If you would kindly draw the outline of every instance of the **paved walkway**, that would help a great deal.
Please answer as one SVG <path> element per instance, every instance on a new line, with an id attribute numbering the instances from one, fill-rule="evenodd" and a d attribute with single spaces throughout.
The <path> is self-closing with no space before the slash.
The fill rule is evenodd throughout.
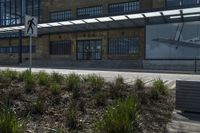
<path id="1" fill-rule="evenodd" d="M 129 72 L 125 71 L 125 72 L 113 70 L 113 71 L 94 70 L 82 70 L 64 69 L 57 69 L 39 68 L 33 68 L 32 71 L 34 72 L 45 71 L 49 73 L 54 72 L 56 72 L 64 74 L 75 73 L 83 75 L 92 74 L 94 73 L 103 77 L 107 80 L 111 81 L 112 80 L 119 75 L 124 77 L 125 81 L 128 83 L 132 83 L 136 80 L 135 79 L 139 78 L 143 79 L 143 80 L 147 85 L 151 85 L 152 84 L 154 79 L 160 78 L 164 80 L 165 84 L 169 86 L 171 88 L 175 88 L 175 84 L 176 80 L 196 80 L 200 81 L 200 75 L 192 74 L 186 74 L 168 73 L 164 73 L 138 72 Z M 13 67 L 0 67 L 0 70 L 10 69 L 12 70 L 23 71 L 27 70 L 27 68 Z"/>
<path id="2" fill-rule="evenodd" d="M 176 111 L 173 113 L 173 117 L 172 120 L 168 125 L 167 127 L 168 133 L 200 133 L 200 114 L 190 113 L 182 113 L 178 111 Z"/>

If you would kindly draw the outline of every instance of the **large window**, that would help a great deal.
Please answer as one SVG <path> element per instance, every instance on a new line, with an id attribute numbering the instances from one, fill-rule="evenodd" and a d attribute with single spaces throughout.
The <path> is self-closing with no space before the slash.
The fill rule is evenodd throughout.
<path id="1" fill-rule="evenodd" d="M 117 14 L 131 12 L 141 9 L 140 8 L 139 0 L 136 1 L 129 2 L 123 3 L 118 3 L 109 5 L 109 13 L 112 14 Z"/>
<path id="2" fill-rule="evenodd" d="M 139 50 L 139 39 L 137 38 L 132 37 L 128 37 L 126 38 L 113 38 L 109 39 L 108 53 L 111 55 L 125 55 L 138 54 Z"/>
<path id="3" fill-rule="evenodd" d="M 50 16 L 51 21 L 57 21 L 68 20 L 72 18 L 72 11 L 70 10 L 65 10 L 67 11 L 63 11 L 53 12 L 51 13 Z"/>
<path id="4" fill-rule="evenodd" d="M 192 5 L 199 4 L 200 0 L 167 0 L 167 6 L 170 7 L 182 6 L 186 6 L 189 5 L 187 6 Z"/>
<path id="5" fill-rule="evenodd" d="M 39 16 L 40 8 L 40 0 L 0 0 L 0 25 L 11 25 L 22 24 L 24 21 L 25 14 L 36 16 Z"/>
<path id="6" fill-rule="evenodd" d="M 1 54 L 14 53 L 18 53 L 19 51 L 19 46 L 2 46 L 4 47 L 0 47 L 0 52 Z M 22 53 L 29 53 L 29 45 L 25 46 L 22 46 Z M 32 53 L 35 53 L 36 52 L 36 48 L 34 44 L 32 47 Z"/>
<path id="7" fill-rule="evenodd" d="M 26 14 L 34 16 L 39 16 L 40 13 L 39 12 L 40 8 L 39 10 L 40 6 L 40 0 L 26 0 L 26 5 L 25 3 L 26 7 Z"/>
<path id="8" fill-rule="evenodd" d="M 77 9 L 77 17 L 91 17 L 98 16 L 102 15 L 102 6 L 96 6 L 96 7 L 82 8 Z"/>
<path id="9" fill-rule="evenodd" d="M 100 60 L 101 58 L 101 40 L 80 40 L 78 41 L 77 42 L 77 59 L 80 60 Z"/>
<path id="10" fill-rule="evenodd" d="M 69 40 L 66 40 L 62 41 L 56 41 L 50 42 L 50 55 L 70 55 L 71 53 L 71 41 Z"/>

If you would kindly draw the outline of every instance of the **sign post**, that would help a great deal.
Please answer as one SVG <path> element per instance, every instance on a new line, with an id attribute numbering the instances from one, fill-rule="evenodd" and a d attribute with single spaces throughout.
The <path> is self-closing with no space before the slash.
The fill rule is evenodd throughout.
<path id="1" fill-rule="evenodd" d="M 25 18 L 25 35 L 30 37 L 29 53 L 29 62 L 30 60 L 29 65 L 29 70 L 31 73 L 32 63 L 32 37 L 37 37 L 37 31 L 38 33 L 37 29 L 38 19 L 37 17 L 34 17 L 26 15 Z"/>

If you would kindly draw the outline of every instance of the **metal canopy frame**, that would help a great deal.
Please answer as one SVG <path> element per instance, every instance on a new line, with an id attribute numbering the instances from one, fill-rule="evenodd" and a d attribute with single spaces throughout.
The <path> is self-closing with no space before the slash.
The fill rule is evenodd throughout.
<path id="1" fill-rule="evenodd" d="M 169 9 L 161 10 L 157 9 L 149 11 L 145 11 L 137 12 L 126 14 L 111 16 L 106 16 L 91 18 L 80 19 L 63 21 L 42 23 L 38 24 L 39 33 L 41 34 L 48 33 L 70 31 L 68 32 L 75 31 L 82 31 L 87 30 L 104 29 L 115 28 L 132 27 L 149 25 L 154 24 L 175 23 L 179 22 L 198 21 L 200 20 L 200 8 L 199 6 L 197 7 L 191 7 L 175 9 Z M 16 25 L 14 26 L 0 27 L 0 31 L 1 33 L 17 31 L 20 30 L 24 30 L 25 27 L 21 25 Z"/>

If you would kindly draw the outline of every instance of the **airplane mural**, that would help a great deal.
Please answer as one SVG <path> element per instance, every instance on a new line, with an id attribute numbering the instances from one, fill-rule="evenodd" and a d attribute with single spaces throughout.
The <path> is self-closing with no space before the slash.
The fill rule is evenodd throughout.
<path id="1" fill-rule="evenodd" d="M 179 24 L 177 27 L 175 36 L 172 38 L 156 38 L 152 39 L 152 41 L 165 44 L 175 46 L 177 50 L 179 46 L 183 47 L 198 48 L 200 48 L 200 38 L 198 37 L 192 38 L 187 40 L 183 40 L 182 34 L 184 26 L 185 26 L 184 23 L 183 24 Z"/>

